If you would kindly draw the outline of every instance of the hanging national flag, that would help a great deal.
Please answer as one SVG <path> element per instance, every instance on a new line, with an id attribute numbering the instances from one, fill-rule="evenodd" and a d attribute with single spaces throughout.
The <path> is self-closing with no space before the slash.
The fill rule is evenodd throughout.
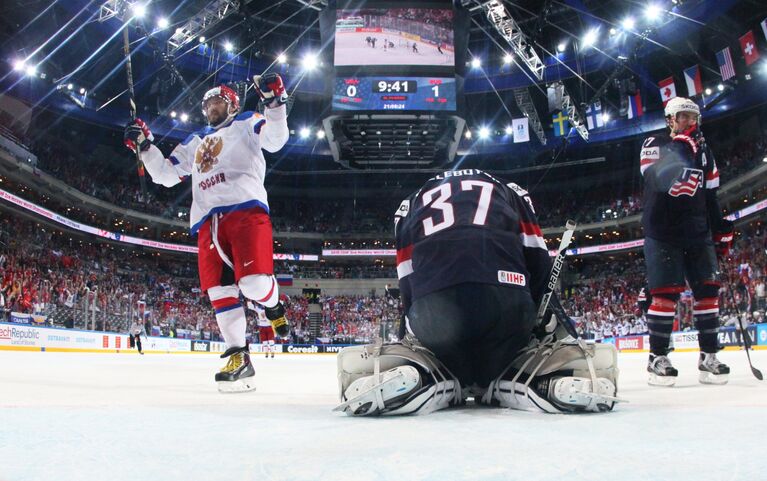
<path id="1" fill-rule="evenodd" d="M 641 98 L 641 96 L 638 92 L 637 94 L 628 96 L 628 109 L 627 111 L 628 119 L 632 119 L 643 115 L 643 108 Z"/>
<path id="2" fill-rule="evenodd" d="M 513 139 L 514 143 L 528 142 L 530 140 L 529 133 L 529 123 L 527 117 L 522 117 L 524 118 L 512 119 Z"/>
<path id="3" fill-rule="evenodd" d="M 695 65 L 691 67 L 684 70 L 684 76 L 688 91 L 688 96 L 691 97 L 702 93 L 703 89 L 702 85 L 700 69 L 698 65 Z"/>
<path id="4" fill-rule="evenodd" d="M 587 126 L 588 130 L 592 130 L 596 128 L 604 127 L 604 122 L 602 114 L 601 103 L 602 102 L 598 101 L 593 104 L 587 107 L 586 112 L 587 122 Z"/>
<path id="5" fill-rule="evenodd" d="M 761 22 L 761 26 L 766 40 L 767 38 L 767 18 Z"/>
<path id="6" fill-rule="evenodd" d="M 741 47 L 743 51 L 745 61 L 747 66 L 750 65 L 758 60 L 759 56 L 758 50 L 757 50 L 754 36 L 753 31 L 750 30 L 739 39 Z"/>
<path id="7" fill-rule="evenodd" d="M 677 96 L 674 82 L 673 77 L 669 77 L 659 82 L 659 88 L 664 107 L 670 99 L 671 99 Z"/>
<path id="8" fill-rule="evenodd" d="M 569 133 L 570 127 L 568 117 L 565 117 L 560 110 L 557 115 L 553 116 L 554 135 L 558 137 L 560 136 L 564 136 Z"/>
<path id="9" fill-rule="evenodd" d="M 716 56 L 722 78 L 722 80 L 727 80 L 735 76 L 735 72 L 731 56 L 729 47 L 727 47 L 722 50 L 716 53 Z"/>

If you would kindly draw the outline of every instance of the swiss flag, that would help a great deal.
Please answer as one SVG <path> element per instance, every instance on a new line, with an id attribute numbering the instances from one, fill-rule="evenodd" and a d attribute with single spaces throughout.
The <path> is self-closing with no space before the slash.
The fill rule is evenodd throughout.
<path id="1" fill-rule="evenodd" d="M 677 96 L 674 82 L 673 77 L 669 77 L 659 82 L 659 87 L 660 93 L 664 107 L 668 101 Z"/>
<path id="2" fill-rule="evenodd" d="M 746 65 L 750 65 L 755 62 L 759 59 L 759 55 L 758 51 L 756 47 L 755 38 L 752 30 L 750 30 L 739 39 L 741 47 L 743 52 Z"/>

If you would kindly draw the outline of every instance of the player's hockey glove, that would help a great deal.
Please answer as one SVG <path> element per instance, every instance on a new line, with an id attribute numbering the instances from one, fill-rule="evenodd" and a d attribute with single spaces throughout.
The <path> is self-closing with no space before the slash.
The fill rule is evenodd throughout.
<path id="1" fill-rule="evenodd" d="M 726 257 L 729 253 L 734 237 L 734 222 L 723 218 L 719 226 L 713 234 L 713 239 L 717 255 L 720 258 Z"/>
<path id="2" fill-rule="evenodd" d="M 124 145 L 134 152 L 136 151 L 136 146 L 138 145 L 141 151 L 147 151 L 149 148 L 154 138 L 148 126 L 141 119 L 137 118 L 126 126 L 124 137 Z"/>
<path id="3" fill-rule="evenodd" d="M 705 140 L 697 125 L 693 125 L 681 133 L 676 135 L 673 139 L 674 142 L 681 142 L 689 147 L 694 155 L 698 153 L 699 150 L 705 147 Z"/>
<path id="4" fill-rule="evenodd" d="M 266 107 L 271 108 L 279 107 L 287 102 L 288 96 L 282 78 L 277 73 L 270 73 L 263 76 L 255 75 L 253 79 L 256 91 L 261 100 L 262 104 Z"/>

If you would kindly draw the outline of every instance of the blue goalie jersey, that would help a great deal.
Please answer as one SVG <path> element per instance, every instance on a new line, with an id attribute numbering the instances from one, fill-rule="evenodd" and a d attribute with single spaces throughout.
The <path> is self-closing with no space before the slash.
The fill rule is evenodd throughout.
<path id="1" fill-rule="evenodd" d="M 540 300 L 550 271 L 551 262 L 528 192 L 513 183 L 505 183 L 476 168 L 444 172 L 428 180 L 422 188 L 403 201 L 395 214 L 395 230 L 397 254 L 397 269 L 404 306 L 406 313 L 413 301 L 427 294 L 458 284 L 471 282 L 505 286 L 529 291 L 537 304 Z"/>

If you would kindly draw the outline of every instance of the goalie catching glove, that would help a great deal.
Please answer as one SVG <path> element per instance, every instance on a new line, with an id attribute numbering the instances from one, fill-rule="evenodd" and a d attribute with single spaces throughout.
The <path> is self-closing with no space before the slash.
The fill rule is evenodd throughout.
<path id="1" fill-rule="evenodd" d="M 137 144 L 143 153 L 148 150 L 151 145 L 154 138 L 149 128 L 143 120 L 137 118 L 127 125 L 124 134 L 124 145 L 135 153 Z"/>
<path id="2" fill-rule="evenodd" d="M 275 108 L 286 103 L 288 99 L 288 96 L 282 79 L 279 74 L 272 73 L 261 76 L 257 75 L 253 77 L 254 85 L 257 93 L 260 98 L 263 105 L 269 108 Z"/>

